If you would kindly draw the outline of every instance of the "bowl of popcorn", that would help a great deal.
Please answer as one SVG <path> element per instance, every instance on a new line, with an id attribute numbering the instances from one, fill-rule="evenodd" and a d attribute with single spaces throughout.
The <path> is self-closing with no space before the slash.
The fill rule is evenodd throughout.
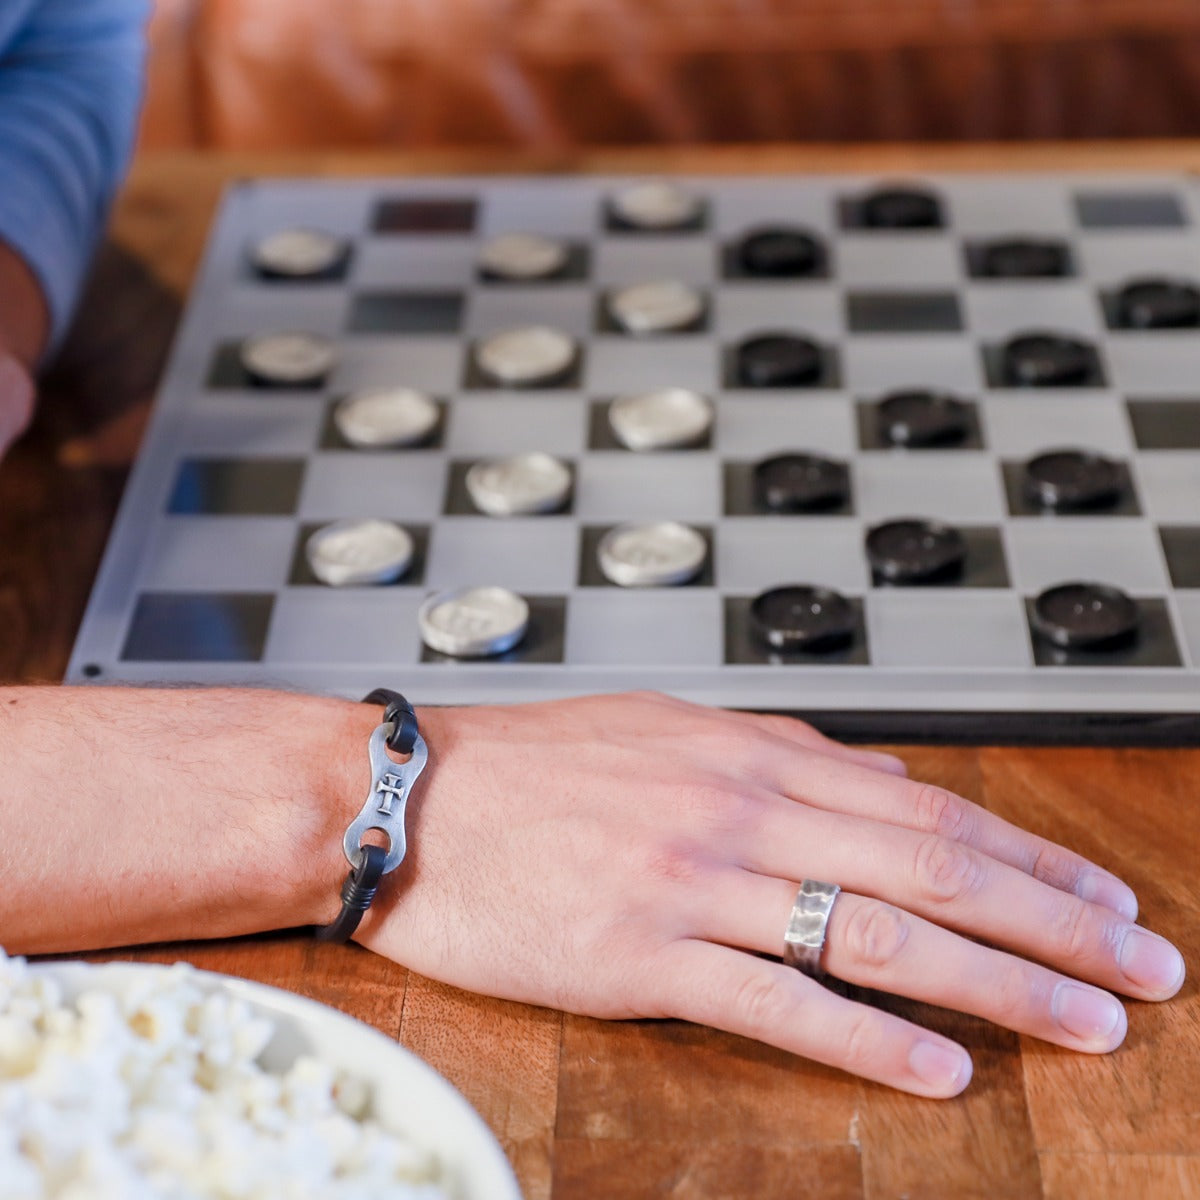
<path id="1" fill-rule="evenodd" d="M 0 954 L 0 1193 L 4 1200 L 370 1200 L 521 1200 L 511 1167 L 487 1126 L 460 1094 L 432 1068 L 371 1027 L 311 1000 L 270 987 L 189 967 L 140 964 L 28 963 Z"/>

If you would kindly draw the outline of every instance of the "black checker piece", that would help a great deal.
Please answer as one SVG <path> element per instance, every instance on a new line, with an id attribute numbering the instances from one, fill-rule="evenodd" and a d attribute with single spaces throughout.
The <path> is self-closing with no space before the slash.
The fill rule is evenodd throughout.
<path id="1" fill-rule="evenodd" d="M 1031 616 L 1032 624 L 1039 635 L 1062 648 L 1114 648 L 1126 644 L 1136 636 L 1139 623 L 1139 610 L 1136 601 L 1118 588 L 1102 584 L 1073 582 L 1046 589 L 1036 597 Z"/>
<path id="2" fill-rule="evenodd" d="M 1067 244 L 1061 241 L 1029 238 L 1003 238 L 981 243 L 977 249 L 974 274 L 980 277 L 1015 279 L 1064 277 L 1071 272 L 1071 257 Z"/>
<path id="3" fill-rule="evenodd" d="M 938 228 L 944 225 L 939 198 L 930 191 L 909 187 L 888 187 L 875 190 L 864 197 L 861 206 L 862 223 L 868 228 L 889 229 L 919 229 Z"/>
<path id="4" fill-rule="evenodd" d="M 1087 382 L 1092 373 L 1094 361 L 1094 350 L 1087 342 L 1064 335 L 1045 333 L 1031 333 L 1017 336 L 1005 343 L 1001 352 L 1001 368 L 1006 383 L 1013 386 L 1040 387 L 1074 386 Z"/>
<path id="5" fill-rule="evenodd" d="M 922 447 L 952 445 L 962 442 L 968 435 L 971 425 L 971 409 L 967 403 L 950 394 L 921 389 L 892 392 L 880 400 L 875 410 L 880 440 L 889 445 L 901 447 Z"/>
<path id="6" fill-rule="evenodd" d="M 755 597 L 750 606 L 750 621 L 756 635 L 773 649 L 787 651 L 825 652 L 843 648 L 853 639 L 857 623 L 857 614 L 847 599 L 835 590 L 807 585 L 790 585 L 767 590 Z"/>
<path id="7" fill-rule="evenodd" d="M 1083 450 L 1063 449 L 1041 454 L 1029 460 L 1024 467 L 1023 489 L 1028 500 L 1033 506 L 1052 511 L 1098 510 L 1113 507 L 1120 499 L 1125 484 L 1119 463 L 1100 455 Z"/>
<path id="8" fill-rule="evenodd" d="M 1155 329 L 1194 328 L 1200 326 L 1200 290 L 1187 282 L 1165 279 L 1142 279 L 1132 281 L 1120 289 L 1116 296 L 1116 316 L 1118 327 L 1144 330 Z"/>
<path id="9" fill-rule="evenodd" d="M 816 237 L 800 228 L 784 226 L 771 226 L 752 230 L 741 241 L 738 251 L 739 262 L 748 275 L 768 277 L 808 277 L 820 270 L 825 258 L 824 246 Z"/>
<path id="10" fill-rule="evenodd" d="M 951 581 L 961 575 L 967 552 L 966 541 L 957 529 L 934 521 L 911 519 L 903 519 L 877 525 L 868 531 L 865 541 L 866 553 L 876 582 L 900 585 L 928 584 Z"/>
<path id="11" fill-rule="evenodd" d="M 820 346 L 811 339 L 791 334 L 774 333 L 750 337 L 736 347 L 736 373 L 739 383 L 749 387 L 784 387 L 792 385 L 813 385 L 819 381 L 823 372 L 823 358 Z"/>
<path id="12" fill-rule="evenodd" d="M 848 502 L 850 495 L 849 470 L 844 463 L 817 455 L 802 453 L 787 453 L 763 459 L 753 466 L 753 487 L 755 503 L 759 508 L 776 513 L 789 513 L 822 511 L 840 507 Z"/>

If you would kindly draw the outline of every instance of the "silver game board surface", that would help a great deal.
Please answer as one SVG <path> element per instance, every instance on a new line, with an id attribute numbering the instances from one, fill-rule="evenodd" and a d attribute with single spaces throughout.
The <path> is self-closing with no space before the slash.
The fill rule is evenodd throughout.
<path id="1" fill-rule="evenodd" d="M 941 223 L 932 228 L 873 229 L 865 197 L 892 181 L 858 176 L 680 178 L 700 207 L 678 228 L 642 230 L 623 221 L 612 200 L 643 181 L 629 178 L 447 178 L 246 182 L 227 193 L 67 671 L 69 681 L 180 681 L 272 684 L 357 695 L 385 681 L 419 703 L 515 701 L 648 686 L 712 704 L 802 712 L 837 732 L 876 737 L 1200 741 L 1200 328 L 1135 328 L 1157 304 L 1179 317 L 1179 293 L 1122 293 L 1128 283 L 1200 281 L 1200 190 L 1182 175 L 937 176 L 905 180 L 933 194 Z M 529 602 L 529 634 L 496 659 L 459 661 L 424 647 L 416 614 L 432 592 L 490 584 L 511 589 Z M 303 548 L 315 529 L 342 518 L 394 520 L 413 536 L 413 563 L 397 583 L 332 588 L 312 576 Z M 637 589 L 614 586 L 595 563 L 598 544 L 615 525 L 683 521 L 708 539 L 707 563 L 689 583 Z M 756 594 L 790 583 L 837 590 L 856 614 L 854 639 L 826 653 L 778 653 L 756 636 L 748 611 Z M 1043 590 L 1080 580 L 1117 588 L 1137 601 L 1138 633 L 1116 645 L 1065 649 L 1039 634 L 1033 606 Z M 539 450 L 563 460 L 574 478 L 567 504 L 553 513 L 497 518 L 475 509 L 464 478 L 476 462 Z M 873 576 L 863 542 L 870 528 L 909 517 L 953 525 L 967 543 L 963 568 L 952 578 L 899 587 Z M 612 435 L 607 406 L 618 397 L 664 388 L 690 388 L 714 402 L 715 424 L 701 441 L 670 451 L 630 451 Z M 419 446 L 363 447 L 345 441 L 332 414 L 340 400 L 362 388 L 415 388 L 436 400 L 440 419 Z M 548 325 L 578 345 L 577 359 L 551 386 L 503 388 L 479 371 L 476 349 L 499 331 Z M 766 511 L 756 498 L 754 464 L 789 451 L 845 463 L 851 484 L 845 502 L 811 511 Z M 1122 486 L 1103 508 L 1048 512 L 1022 475 L 1027 460 L 1069 448 L 1111 459 Z M 246 339 L 275 332 L 320 335 L 337 348 L 330 375 L 308 386 L 267 386 L 246 374 L 239 354 Z M 680 280 L 703 297 L 703 316 L 684 330 L 633 336 L 611 319 L 610 297 L 653 280 Z M 310 279 L 258 273 L 253 248 L 286 229 L 322 230 L 350 246 L 335 270 Z M 959 398 L 950 442 L 893 445 L 878 405 L 892 393 L 924 390 Z M 808 339 L 819 350 L 803 384 L 749 387 L 741 346 L 768 333 Z M 567 247 L 553 278 L 507 279 L 479 268 L 482 248 L 511 233 L 541 234 Z M 775 227 L 806 231 L 805 274 L 763 274 L 741 251 L 747 237 Z M 1013 239 L 1053 244 L 1060 276 L 996 277 L 996 264 L 1030 265 Z M 1084 343 L 1066 364 L 1040 342 L 1015 364 L 1004 348 L 1014 337 L 1047 334 Z"/>

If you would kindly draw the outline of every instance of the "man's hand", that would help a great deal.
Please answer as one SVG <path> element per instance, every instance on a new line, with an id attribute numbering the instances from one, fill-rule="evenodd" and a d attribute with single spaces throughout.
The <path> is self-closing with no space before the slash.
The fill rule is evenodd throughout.
<path id="1" fill-rule="evenodd" d="M 507 708 L 425 709 L 419 715 L 431 756 L 410 807 L 410 855 L 366 915 L 356 940 L 425 974 L 471 990 L 602 1017 L 676 1017 L 722 1028 L 917 1094 L 941 1098 L 959 1093 L 972 1077 L 970 1057 L 952 1041 L 884 1011 L 847 999 L 777 960 L 798 884 L 808 878 L 842 885 L 830 916 L 822 963 L 834 978 L 964 1011 L 1077 1051 L 1109 1052 L 1126 1036 L 1126 1013 L 1111 992 L 1156 1001 L 1174 994 L 1183 981 L 1183 960 L 1165 940 L 1137 926 L 1134 893 L 1109 872 L 950 793 L 906 778 L 898 761 L 835 745 L 798 720 L 708 710 L 657 695 L 590 698 Z"/>
<path id="2" fill-rule="evenodd" d="M 35 390 L 33 381 L 24 364 L 13 355 L 0 350 L 0 458 L 4 455 L 10 445 L 25 429 L 32 416 Z"/>

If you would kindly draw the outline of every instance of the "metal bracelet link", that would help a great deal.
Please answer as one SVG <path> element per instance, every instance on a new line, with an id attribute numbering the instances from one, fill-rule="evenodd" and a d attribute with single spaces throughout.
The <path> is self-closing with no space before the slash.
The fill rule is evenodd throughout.
<path id="1" fill-rule="evenodd" d="M 420 734 L 413 708 L 401 694 L 385 689 L 375 689 L 365 701 L 386 704 L 383 722 L 374 729 L 367 744 L 371 771 L 371 786 L 362 808 L 345 832 L 342 848 L 351 869 L 342 888 L 342 909 L 333 923 L 315 929 L 318 940 L 345 941 L 353 934 L 374 897 L 381 878 L 398 867 L 406 855 L 405 813 L 411 789 L 427 765 L 428 749 Z M 387 841 L 383 849 L 363 841 L 370 831 L 379 831 Z M 412 751 L 406 763 L 396 763 L 388 753 L 389 746 L 400 753 Z"/>

